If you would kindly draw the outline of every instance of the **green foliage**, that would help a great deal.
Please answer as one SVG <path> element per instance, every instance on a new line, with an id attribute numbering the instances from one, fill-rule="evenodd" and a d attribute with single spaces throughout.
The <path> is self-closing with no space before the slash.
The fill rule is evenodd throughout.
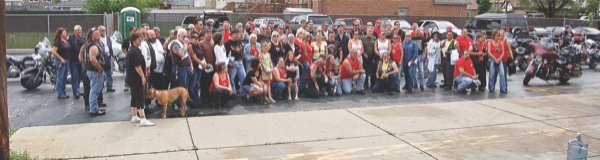
<path id="1" fill-rule="evenodd" d="M 488 12 L 489 9 L 490 11 L 491 5 L 490 0 L 476 0 L 476 2 L 478 5 L 478 14 L 482 14 Z"/>
<path id="2" fill-rule="evenodd" d="M 54 4 L 57 4 L 62 2 L 62 0 L 52 0 L 53 5 Z"/>
<path id="3" fill-rule="evenodd" d="M 593 27 L 594 21 L 594 16 L 596 16 L 592 13 L 594 12 L 590 12 L 588 16 L 589 18 L 589 27 Z"/>
<path id="4" fill-rule="evenodd" d="M 103 13 L 120 12 L 120 10 L 126 7 L 134 7 L 140 9 L 141 13 L 143 14 L 147 13 L 149 7 L 150 8 L 158 8 L 162 0 L 87 0 L 86 2 L 82 4 L 82 8 L 88 12 L 89 13 Z"/>
<path id="5" fill-rule="evenodd" d="M 566 6 L 574 6 L 572 0 L 519 0 L 519 6 L 522 7 L 529 9 L 538 11 L 543 13 L 548 17 L 553 17 L 563 10 Z"/>
<path id="6" fill-rule="evenodd" d="M 487 13 L 502 13 L 504 12 L 501 6 L 499 5 L 493 5 L 495 6 L 491 7 L 492 8 L 488 10 Z"/>
<path id="7" fill-rule="evenodd" d="M 38 158 L 30 156 L 28 152 L 27 154 L 27 151 L 25 151 L 21 152 L 11 151 L 9 160 L 37 160 Z"/>

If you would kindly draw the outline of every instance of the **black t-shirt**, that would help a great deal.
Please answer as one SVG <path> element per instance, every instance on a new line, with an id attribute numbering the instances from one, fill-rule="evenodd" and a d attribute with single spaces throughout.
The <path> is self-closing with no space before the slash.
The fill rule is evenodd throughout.
<path id="1" fill-rule="evenodd" d="M 231 56 L 233 56 L 236 61 L 244 59 L 243 58 L 243 49 L 241 41 L 237 40 L 228 40 L 224 45 L 226 50 L 227 51 L 225 52 L 229 54 L 231 51 Z M 240 50 L 238 51 L 236 51 L 231 48 L 236 47 Z"/>
<path id="2" fill-rule="evenodd" d="M 269 41 L 269 37 L 265 35 L 259 34 L 257 37 L 257 42 L 262 43 L 264 41 Z"/>
<path id="3" fill-rule="evenodd" d="M 189 54 L 195 54 L 195 55 L 199 60 L 203 60 L 204 59 L 204 55 L 203 51 L 199 45 L 197 45 L 191 44 L 192 50 L 194 52 Z M 198 64 L 199 66 L 199 64 L 193 61 L 192 60 L 193 64 L 193 69 L 195 70 L 199 70 Z"/>
<path id="4" fill-rule="evenodd" d="M 271 43 L 271 49 L 270 47 L 269 52 L 271 56 L 272 61 L 277 62 L 280 57 L 284 57 L 284 49 L 282 43 L 274 44 L 273 42 L 269 42 Z"/>
<path id="5" fill-rule="evenodd" d="M 126 80 L 128 84 L 133 84 L 137 83 L 141 84 L 142 83 L 140 75 L 138 74 L 136 70 L 136 66 L 140 66 L 143 68 L 146 66 L 145 61 L 140 49 L 134 46 L 130 47 L 130 48 L 126 57 L 127 68 L 126 71 L 127 73 Z M 145 75 L 146 70 L 142 69 L 142 71 Z"/>
<path id="6" fill-rule="evenodd" d="M 286 67 L 290 68 L 293 67 L 299 67 L 299 66 L 298 62 L 286 61 L 285 63 Z M 289 77 L 295 77 L 296 73 L 296 71 L 287 71 L 288 78 Z"/>
<path id="7" fill-rule="evenodd" d="M 342 48 L 339 42 L 337 41 L 332 41 L 334 42 L 327 41 L 327 44 L 328 52 L 331 56 L 331 54 L 334 55 L 334 58 L 341 58 L 339 54 L 342 49 Z"/>
<path id="8" fill-rule="evenodd" d="M 425 37 L 419 36 L 420 37 L 415 36 L 411 38 L 413 39 L 411 40 L 415 41 L 419 49 L 418 54 L 418 55 L 422 55 L 423 53 L 424 47 L 423 45 L 425 41 Z"/>
<path id="9" fill-rule="evenodd" d="M 127 38 L 123 40 L 123 43 L 121 48 L 127 50 L 129 50 L 130 46 L 130 40 L 131 39 Z"/>
<path id="10" fill-rule="evenodd" d="M 259 78 L 261 74 L 258 70 L 258 72 L 255 72 L 254 70 L 249 70 L 249 71 L 246 76 L 242 83 L 242 85 L 250 85 L 254 83 L 251 78 L 254 77 L 258 80 L 260 80 Z M 258 73 L 258 76 L 257 74 Z"/>
<path id="11" fill-rule="evenodd" d="M 53 45 L 55 47 L 57 47 L 57 52 L 63 59 L 68 60 L 69 60 L 71 53 L 71 45 L 69 43 L 61 41 L 55 41 Z"/>
<path id="12" fill-rule="evenodd" d="M 298 46 L 299 45 L 294 45 L 294 48 L 292 48 L 289 44 L 285 44 L 284 47 L 284 56 L 288 56 L 287 55 L 287 53 L 291 50 L 295 57 L 301 54 L 300 49 Z M 290 43 L 294 43 L 296 42 L 292 42 Z M 287 57 L 283 57 L 285 58 Z"/>

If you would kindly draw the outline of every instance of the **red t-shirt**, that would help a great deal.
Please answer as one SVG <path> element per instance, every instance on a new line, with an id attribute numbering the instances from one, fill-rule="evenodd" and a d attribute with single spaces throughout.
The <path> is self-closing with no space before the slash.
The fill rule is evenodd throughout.
<path id="1" fill-rule="evenodd" d="M 459 57 L 463 58 L 462 57 L 462 56 L 465 50 L 468 50 L 471 45 L 473 44 L 473 40 L 471 38 L 467 37 L 466 38 L 461 36 L 461 37 L 456 38 L 457 43 L 458 41 L 459 47 Z"/>
<path id="2" fill-rule="evenodd" d="M 402 63 L 401 62 L 401 58 L 403 57 L 401 57 L 403 53 L 402 52 L 401 45 L 394 45 L 392 46 L 391 55 L 391 59 L 397 63 L 398 64 Z"/>
<path id="3" fill-rule="evenodd" d="M 489 43 L 491 47 L 489 48 L 488 49 L 494 57 L 499 58 L 501 55 L 504 49 L 501 45 L 503 43 L 498 44 L 498 46 L 495 46 L 493 42 L 489 42 Z"/>
<path id="4" fill-rule="evenodd" d="M 258 57 L 259 53 L 258 48 L 251 48 L 250 51 L 250 53 L 249 53 L 251 56 Z"/>
<path id="5" fill-rule="evenodd" d="M 373 31 L 378 35 L 376 36 L 380 36 L 381 32 L 381 28 L 377 27 L 373 29 L 375 30 Z M 388 34 L 389 34 L 389 33 L 388 32 Z"/>
<path id="6" fill-rule="evenodd" d="M 230 39 L 231 31 L 225 31 L 223 35 L 223 39 L 224 41 L 222 42 L 226 42 Z"/>
<path id="7" fill-rule="evenodd" d="M 463 68 L 466 72 L 472 75 L 474 75 L 475 74 L 474 69 L 473 63 L 471 59 L 470 58 L 466 60 L 464 58 L 460 58 L 456 63 L 456 64 L 454 72 L 454 77 L 458 77 L 456 76 L 460 75 L 460 71 L 459 68 Z"/>
<path id="8" fill-rule="evenodd" d="M 305 62 L 311 62 L 312 60 L 313 54 L 313 50 L 311 46 L 309 45 L 311 44 L 306 44 L 307 54 L 307 56 L 305 56 L 304 51 L 302 46 L 300 45 L 301 56 L 299 60 L 299 61 L 304 63 Z"/>
<path id="9" fill-rule="evenodd" d="M 354 62 L 351 61 L 350 57 L 347 57 L 346 60 L 347 61 L 349 62 L 352 70 L 358 70 L 359 68 L 360 63 L 359 58 L 356 58 Z M 354 75 L 351 75 L 349 71 L 347 71 L 345 67 L 342 66 L 341 69 L 340 78 L 343 79 L 351 78 Z"/>
<path id="10" fill-rule="evenodd" d="M 279 73 L 279 77 L 282 79 L 285 79 L 287 76 L 287 72 L 286 70 L 282 70 L 276 67 L 277 68 Z M 277 82 L 276 78 L 274 78 L 271 80 L 271 84 L 275 83 L 276 82 Z"/>
<path id="11" fill-rule="evenodd" d="M 505 54 L 504 52 L 504 57 L 502 59 L 503 62 L 507 62 L 507 61 L 510 57 L 509 47 L 508 40 L 505 39 L 503 44 L 504 46 Z"/>
<path id="12" fill-rule="evenodd" d="M 416 32 L 412 31 L 414 32 L 411 32 L 411 37 L 415 37 L 416 36 Z M 421 35 L 418 37 L 423 37 L 424 35 L 421 31 L 419 35 Z"/>
<path id="13" fill-rule="evenodd" d="M 219 85 L 224 86 L 229 86 L 229 81 L 230 83 L 229 76 L 230 75 L 226 74 L 226 78 L 224 79 L 219 78 Z M 215 86 L 214 82 L 210 84 L 209 88 L 209 92 L 213 90 L 214 88 L 215 90 Z M 215 75 L 219 76 L 218 72 L 217 74 L 216 72 Z"/>

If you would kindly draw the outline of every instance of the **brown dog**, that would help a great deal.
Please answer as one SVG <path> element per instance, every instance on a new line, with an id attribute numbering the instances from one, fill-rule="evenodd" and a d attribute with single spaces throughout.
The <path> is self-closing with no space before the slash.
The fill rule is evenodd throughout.
<path id="1" fill-rule="evenodd" d="M 162 106 L 163 111 L 162 118 L 166 118 L 167 108 L 168 105 L 178 99 L 181 105 L 181 116 L 185 116 L 187 108 L 186 106 L 186 102 L 189 98 L 188 92 L 185 88 L 181 87 L 177 87 L 169 90 L 156 90 L 152 88 L 146 91 L 146 98 L 156 98 L 157 100 Z"/>

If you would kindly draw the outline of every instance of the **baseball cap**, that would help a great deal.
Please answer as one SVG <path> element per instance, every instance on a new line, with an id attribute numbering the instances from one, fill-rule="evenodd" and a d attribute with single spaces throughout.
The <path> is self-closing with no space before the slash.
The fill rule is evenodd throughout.
<path id="1" fill-rule="evenodd" d="M 209 20 L 208 19 L 206 23 L 208 23 L 206 24 L 212 26 L 214 24 L 214 20 L 210 19 Z"/>
<path id="2" fill-rule="evenodd" d="M 75 25 L 74 28 L 74 30 L 81 30 L 83 28 L 79 25 Z"/>

